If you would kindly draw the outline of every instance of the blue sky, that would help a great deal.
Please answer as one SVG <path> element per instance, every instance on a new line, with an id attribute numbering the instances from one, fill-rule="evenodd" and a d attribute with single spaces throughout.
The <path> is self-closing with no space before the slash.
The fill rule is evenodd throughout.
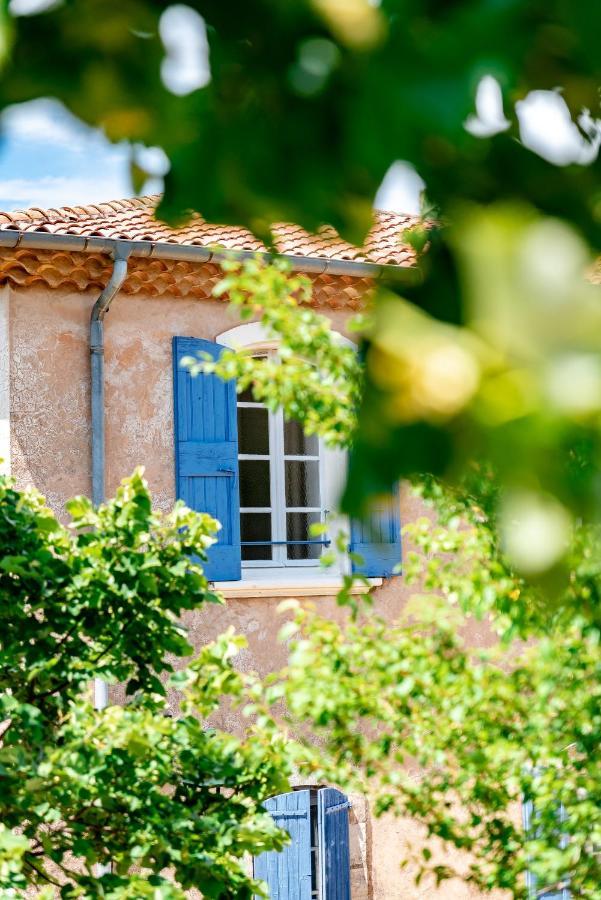
<path id="1" fill-rule="evenodd" d="M 127 169 L 130 151 L 127 144 L 111 145 L 101 132 L 86 126 L 67 112 L 57 101 L 39 100 L 9 108 L 2 117 L 2 131 L 0 139 L 0 210 L 11 210 L 33 206 L 47 207 L 90 203 L 134 195 Z"/>

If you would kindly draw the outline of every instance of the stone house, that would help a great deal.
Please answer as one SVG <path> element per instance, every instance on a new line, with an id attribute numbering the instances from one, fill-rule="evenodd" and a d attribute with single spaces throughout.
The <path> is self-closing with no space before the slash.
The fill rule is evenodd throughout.
<path id="1" fill-rule="evenodd" d="M 282 596 L 314 597 L 326 615 L 340 616 L 334 600 L 341 572 L 322 574 L 317 563 L 322 548 L 310 539 L 308 525 L 335 507 L 344 471 L 343 455 L 325 450 L 316 438 L 306 438 L 298 428 L 208 375 L 193 380 L 177 365 L 181 355 L 219 345 L 243 345 L 268 354 L 271 348 L 257 324 L 239 325 L 224 302 L 211 296 L 221 271 L 215 245 L 244 254 L 266 252 L 258 240 L 242 228 L 209 225 L 196 215 L 186 227 L 176 231 L 152 217 L 157 198 L 141 198 L 80 207 L 0 213 L 0 456 L 21 487 L 34 483 L 60 516 L 68 498 L 81 492 L 101 501 L 136 465 L 143 464 L 157 505 L 167 509 L 178 496 L 221 519 L 223 530 L 210 562 L 210 573 L 228 600 L 226 609 L 195 614 L 187 623 L 193 643 L 200 644 L 232 624 L 249 638 L 249 649 L 240 664 L 263 673 L 285 661 L 276 637 L 282 623 L 274 611 Z M 418 846 L 423 839 L 419 828 L 410 821 L 372 818 L 367 798 L 347 798 L 326 787 L 301 790 L 273 805 L 275 815 L 290 809 L 316 833 L 301 835 L 286 865 L 297 866 L 299 888 L 272 894 L 281 900 L 331 899 L 358 900 L 437 898 L 465 900 L 479 895 L 457 879 L 437 889 L 431 884 L 414 885 L 412 867 L 401 870 L 398 864 L 407 841 Z M 312 280 L 314 302 L 343 336 L 348 316 L 360 306 L 382 266 L 412 266 L 413 251 L 401 241 L 411 217 L 379 212 L 363 250 L 350 246 L 328 228 L 314 236 L 293 225 L 274 226 L 275 247 Z M 355 536 L 366 555 L 376 606 L 381 614 L 396 617 L 408 595 L 401 577 L 389 577 L 401 553 L 399 523 L 422 513 L 418 501 L 401 491 L 400 509 L 381 522 L 380 547 L 365 547 L 365 536 Z M 311 847 L 325 846 L 323 828 L 336 844 L 333 890 L 311 874 Z M 241 724 L 224 712 L 218 726 L 234 730 Z M 473 626 L 473 644 L 486 643 L 486 628 Z M 457 857 L 445 861 L 462 866 Z M 258 874 L 268 871 L 259 861 Z"/>

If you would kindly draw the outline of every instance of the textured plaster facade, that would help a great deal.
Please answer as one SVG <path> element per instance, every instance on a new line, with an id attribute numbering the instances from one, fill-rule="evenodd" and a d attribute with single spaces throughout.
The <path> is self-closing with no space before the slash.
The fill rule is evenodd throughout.
<path id="1" fill-rule="evenodd" d="M 98 294 L 56 291 L 40 284 L 24 289 L 5 287 L 0 302 L 0 428 L 10 405 L 12 471 L 21 487 L 32 483 L 44 493 L 52 507 L 61 515 L 66 499 L 77 493 L 90 493 L 90 448 L 88 327 L 90 310 Z M 158 507 L 168 508 L 174 500 L 174 483 L 171 336 L 186 335 L 211 339 L 236 323 L 222 302 L 124 294 L 117 297 L 106 320 L 106 387 L 107 493 L 112 494 L 121 478 L 143 463 Z M 392 900 L 426 898 L 434 900 L 467 900 L 480 895 L 460 881 L 448 882 L 438 890 L 426 881 L 416 888 L 411 868 L 401 870 L 398 864 L 408 842 L 419 849 L 424 835 L 414 822 L 372 817 L 367 799 L 354 796 L 351 817 L 353 900 Z M 187 617 L 191 641 L 198 646 L 230 625 L 246 635 L 250 644 L 239 664 L 263 673 L 284 662 L 284 649 L 276 640 L 283 618 L 274 614 L 279 600 L 262 597 L 231 599 L 225 608 L 211 608 Z M 377 611 L 395 619 L 409 596 L 401 578 L 394 578 L 375 590 Z M 418 501 L 403 491 L 401 502 L 404 522 L 424 513 Z M 243 727 L 238 715 L 224 708 L 215 724 L 231 731 Z M 313 598 L 323 613 L 336 619 L 344 615 L 331 597 Z M 484 626 L 474 625 L 468 637 L 474 645 L 484 645 L 491 639 Z M 333 310 L 330 314 L 335 328 L 344 329 L 344 312 Z M 461 865 L 460 857 L 439 851 L 447 863 Z"/>

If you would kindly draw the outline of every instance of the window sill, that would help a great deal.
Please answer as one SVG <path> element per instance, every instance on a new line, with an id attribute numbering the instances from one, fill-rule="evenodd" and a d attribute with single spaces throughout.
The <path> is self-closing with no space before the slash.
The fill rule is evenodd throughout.
<path id="1" fill-rule="evenodd" d="M 242 580 L 235 582 L 215 582 L 214 587 L 222 593 L 225 598 L 294 598 L 335 596 L 342 587 L 342 581 L 339 577 L 315 576 L 299 574 L 278 575 L 271 573 L 261 576 L 251 575 L 244 572 Z M 382 584 L 383 578 L 369 578 L 369 586 L 359 582 L 353 586 L 351 593 L 355 595 L 368 593 L 372 588 Z"/>

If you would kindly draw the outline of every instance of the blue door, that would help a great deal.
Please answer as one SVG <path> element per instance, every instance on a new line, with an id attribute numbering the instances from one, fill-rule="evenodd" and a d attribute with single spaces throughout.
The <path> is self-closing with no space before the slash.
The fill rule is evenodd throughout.
<path id="1" fill-rule="evenodd" d="M 319 900 L 350 900 L 349 802 L 345 795 L 335 788 L 321 788 L 317 796 L 319 848 Z"/>
<path id="2" fill-rule="evenodd" d="M 267 852 L 254 859 L 254 876 L 267 882 L 271 900 L 350 900 L 349 802 L 345 795 L 333 787 L 295 791 L 272 798 L 264 804 L 278 825 L 288 831 L 292 842 L 281 852 Z"/>
<path id="3" fill-rule="evenodd" d="M 311 790 L 300 790 L 277 796 L 266 801 L 264 806 L 271 814 L 278 826 L 288 831 L 292 840 L 281 852 L 269 851 L 254 859 L 254 876 L 266 882 L 269 888 L 271 900 L 312 900 L 311 833 Z"/>

